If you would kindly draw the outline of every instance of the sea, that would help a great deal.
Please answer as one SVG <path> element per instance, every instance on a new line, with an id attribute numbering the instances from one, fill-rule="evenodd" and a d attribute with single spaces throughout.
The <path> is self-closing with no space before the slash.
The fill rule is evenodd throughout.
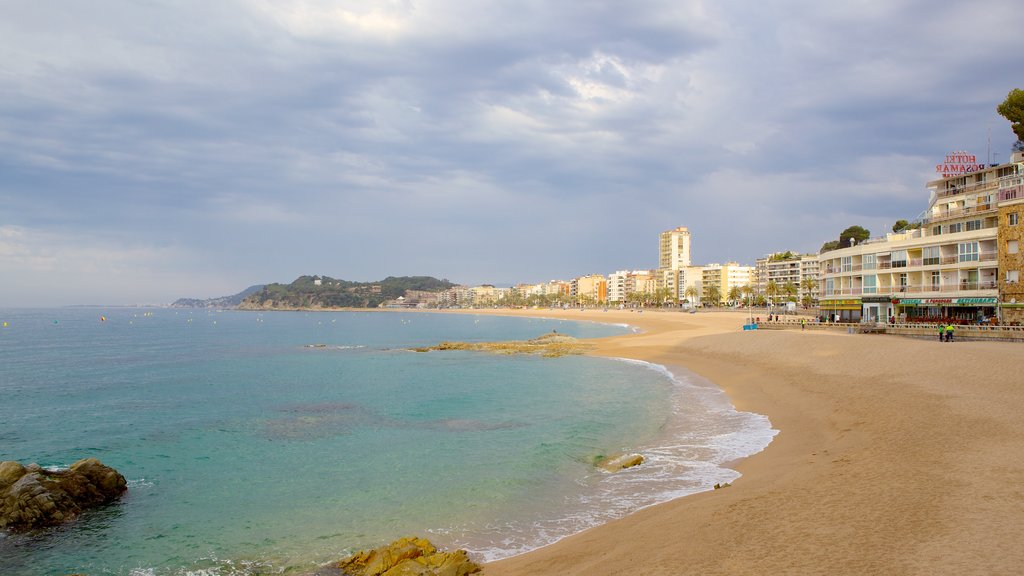
<path id="1" fill-rule="evenodd" d="M 266 312 L 139 308 L 0 309 L 0 459 L 60 468 L 91 456 L 119 470 L 128 480 L 128 492 L 115 504 L 89 511 L 65 526 L 27 533 L 0 533 L 0 574 L 11 576 L 84 574 L 145 576 L 302 574 L 353 552 L 414 534 L 441 546 L 466 549 L 478 560 L 490 561 L 528 551 L 643 508 L 732 481 L 739 475 L 725 464 L 762 450 L 776 434 L 765 416 L 735 410 L 718 387 L 692 376 L 642 362 L 582 356 L 552 358 L 459 351 L 419 353 L 408 348 L 452 341 L 522 340 L 553 332 L 587 339 L 629 333 L 630 326 L 551 319 L 405 312 Z M 595 460 L 619 453 L 643 453 L 645 464 L 613 474 L 594 467 Z"/>

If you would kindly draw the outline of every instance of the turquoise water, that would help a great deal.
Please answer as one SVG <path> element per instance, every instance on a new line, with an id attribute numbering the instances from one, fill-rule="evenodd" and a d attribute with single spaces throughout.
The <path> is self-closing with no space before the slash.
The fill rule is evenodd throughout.
<path id="1" fill-rule="evenodd" d="M 625 327 L 520 318 L 402 313 L 270 313 L 116 309 L 2 310 L 0 336 L 0 459 L 62 467 L 90 455 L 120 470 L 129 481 L 129 492 L 118 504 L 85 514 L 67 527 L 32 534 L 0 535 L 0 574 L 271 574 L 297 572 L 403 535 L 422 534 L 443 545 L 465 547 L 481 558 L 494 559 L 530 549 L 641 507 L 736 478 L 718 464 L 762 449 L 772 436 L 764 418 L 734 411 L 719 391 L 644 364 L 584 357 L 550 359 L 457 352 L 419 354 L 402 348 L 451 340 L 525 339 L 552 331 L 591 338 L 626 332 Z M 593 456 L 619 451 L 641 451 L 650 458 L 641 471 L 609 476 L 591 467 Z"/>

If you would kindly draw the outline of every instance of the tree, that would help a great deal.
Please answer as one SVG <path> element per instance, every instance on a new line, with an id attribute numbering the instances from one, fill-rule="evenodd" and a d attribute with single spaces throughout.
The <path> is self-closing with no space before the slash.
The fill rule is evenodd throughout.
<path id="1" fill-rule="evenodd" d="M 721 290 L 717 286 L 713 285 L 707 285 L 704 290 L 704 297 L 714 306 L 719 306 L 721 303 Z"/>
<path id="2" fill-rule="evenodd" d="M 898 219 L 894 224 L 892 228 L 893 232 L 899 232 L 908 228 L 909 224 L 907 220 L 903 219 Z"/>
<path id="3" fill-rule="evenodd" d="M 782 290 L 787 296 L 787 301 L 796 301 L 796 296 L 798 292 L 798 288 L 796 284 L 792 282 L 787 282 L 783 285 Z"/>
<path id="4" fill-rule="evenodd" d="M 778 284 L 774 281 L 769 281 L 766 286 L 765 291 L 771 305 L 774 305 L 775 299 L 779 293 L 779 288 Z"/>
<path id="5" fill-rule="evenodd" d="M 819 254 L 834 250 L 839 248 L 839 240 L 832 240 L 824 243 L 823 244 L 819 252 Z"/>
<path id="6" fill-rule="evenodd" d="M 741 300 L 743 293 L 741 287 L 737 286 L 733 286 L 728 293 L 728 300 L 732 303 L 737 303 Z"/>
<path id="7" fill-rule="evenodd" d="M 1018 138 L 1014 146 L 1014 150 L 1024 150 L 1024 90 L 1015 88 L 1010 91 L 1005 101 L 996 108 L 998 113 L 1011 122 L 1011 129 Z"/>
<path id="8" fill-rule="evenodd" d="M 870 238 L 870 231 L 858 225 L 847 227 L 840 235 L 839 240 L 839 248 L 845 248 L 852 245 L 850 241 L 851 237 L 858 244 Z"/>
<path id="9" fill-rule="evenodd" d="M 655 296 L 656 300 L 662 307 L 669 301 L 672 296 L 672 290 L 666 287 L 657 288 L 655 292 Z"/>
<path id="10" fill-rule="evenodd" d="M 811 277 L 806 277 L 801 280 L 800 284 L 803 294 L 802 302 L 804 306 L 809 307 L 813 304 L 813 299 L 812 294 L 817 287 L 817 280 Z"/>
<path id="11" fill-rule="evenodd" d="M 684 291 L 684 296 L 690 301 L 691 305 L 695 305 L 697 299 L 700 294 L 699 290 L 693 285 L 689 285 Z"/>

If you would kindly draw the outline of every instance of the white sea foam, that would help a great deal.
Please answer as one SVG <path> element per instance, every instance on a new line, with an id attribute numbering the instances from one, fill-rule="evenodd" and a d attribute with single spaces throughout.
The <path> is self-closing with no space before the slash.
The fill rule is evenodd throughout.
<path id="1" fill-rule="evenodd" d="M 477 554 L 487 562 L 520 554 L 551 544 L 568 536 L 646 508 L 684 496 L 713 489 L 714 484 L 734 482 L 741 474 L 723 465 L 732 461 L 752 455 L 764 449 L 777 434 L 766 416 L 736 410 L 722 390 L 693 376 L 674 374 L 664 366 L 631 359 L 616 359 L 649 368 L 662 374 L 673 383 L 672 416 L 660 435 L 649 445 L 632 447 L 629 451 L 643 454 L 646 460 L 641 466 L 612 474 L 595 471 L 589 477 L 578 480 L 581 490 L 579 494 L 566 496 L 566 512 L 553 517 L 537 519 L 527 523 L 515 521 L 488 525 L 482 528 L 465 526 L 473 535 L 464 539 L 457 529 L 435 531 Z"/>

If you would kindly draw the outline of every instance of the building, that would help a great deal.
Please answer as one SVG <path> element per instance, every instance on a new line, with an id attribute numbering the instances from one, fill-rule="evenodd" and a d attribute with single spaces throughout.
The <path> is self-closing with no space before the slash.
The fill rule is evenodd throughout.
<path id="1" fill-rule="evenodd" d="M 998 172 L 999 182 L 997 224 L 998 228 L 998 251 L 997 260 L 1000 273 L 998 280 L 998 290 L 1002 316 L 1003 323 L 1024 325 L 1024 284 L 1021 280 L 1021 273 L 1024 269 L 1024 254 L 1020 251 L 1024 242 L 1024 224 L 1020 223 L 1024 215 L 1024 163 L 1024 154 L 1014 157 L 1019 163 L 1014 166 L 1006 166 Z"/>
<path id="2" fill-rule="evenodd" d="M 685 227 L 678 227 L 672 230 L 665 231 L 660 234 L 659 255 L 659 269 L 678 269 L 682 267 L 691 265 L 691 240 L 689 230 Z"/>
<path id="3" fill-rule="evenodd" d="M 570 296 L 578 303 L 583 304 L 602 304 L 607 302 L 608 294 L 608 281 L 603 275 L 595 274 L 593 275 L 583 276 L 572 280 Z"/>
<path id="4" fill-rule="evenodd" d="M 1011 255 L 1012 239 L 1020 236 L 1018 225 L 1011 225 L 1013 214 L 1020 211 L 1018 200 L 1023 195 L 1019 179 L 1024 172 L 1024 153 L 1017 152 L 1010 163 L 990 166 L 974 162 L 971 156 L 964 154 L 951 155 L 946 158 L 964 159 L 961 164 L 941 163 L 942 178 L 928 183 L 930 198 L 919 227 L 821 254 L 822 295 L 819 304 L 820 313 L 846 321 L 880 322 L 893 317 L 903 320 L 935 321 L 951 319 L 964 322 L 985 321 L 1002 313 L 1017 314 L 1012 302 L 1002 310 L 1001 299 L 1015 299 L 1016 282 L 1009 282 L 1011 267 L 1020 265 L 1019 252 Z"/>
<path id="5" fill-rule="evenodd" d="M 678 297 L 680 301 L 687 301 L 692 305 L 699 305 L 701 302 L 701 297 L 703 293 L 703 266 L 686 266 L 676 270 L 676 284 L 678 291 Z"/>
<path id="6" fill-rule="evenodd" d="M 754 267 L 742 266 L 736 262 L 729 262 L 725 264 L 713 263 L 702 267 L 701 282 L 701 297 L 704 302 L 710 305 L 724 305 L 730 301 L 729 295 L 735 288 L 742 289 L 752 287 L 752 283 L 755 273 Z M 717 291 L 718 303 L 712 303 L 715 290 Z"/>
<path id="7" fill-rule="evenodd" d="M 785 288 L 787 284 L 792 284 L 795 289 L 794 296 L 798 302 L 810 303 L 817 300 L 819 292 L 819 267 L 817 254 L 801 254 L 787 251 L 769 254 L 755 262 L 755 270 L 753 282 L 754 291 L 759 295 L 767 297 L 768 293 L 768 285 L 773 282 L 779 290 L 780 302 L 786 298 Z"/>

